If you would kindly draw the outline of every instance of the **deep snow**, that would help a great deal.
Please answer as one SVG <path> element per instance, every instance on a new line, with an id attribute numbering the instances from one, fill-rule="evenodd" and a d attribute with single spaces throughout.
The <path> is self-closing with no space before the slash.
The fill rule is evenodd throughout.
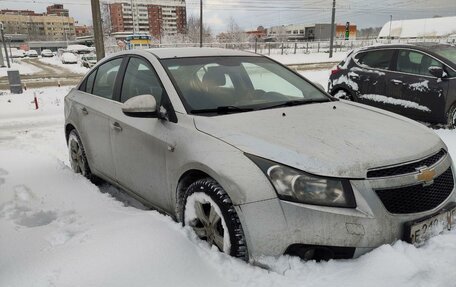
<path id="1" fill-rule="evenodd" d="M 262 263 L 269 266 L 269 270 L 246 264 L 209 248 L 190 231 L 155 211 L 146 210 L 141 204 L 110 185 L 95 186 L 80 175 L 73 173 L 68 166 L 67 153 L 63 131 L 63 96 L 69 91 L 68 87 L 31 90 L 22 95 L 3 94 L 0 98 L 0 286 L 358 286 L 456 286 L 456 230 L 433 238 L 420 248 L 401 242 L 383 246 L 355 260 L 334 260 L 327 262 L 302 262 L 294 257 L 263 258 Z M 447 144 L 452 155 L 456 158 L 456 131 L 438 130 L 437 132 Z M 39 99 L 40 109 L 36 111 L 32 102 L 34 91 Z M 322 73 L 305 72 L 308 77 L 323 80 Z"/>

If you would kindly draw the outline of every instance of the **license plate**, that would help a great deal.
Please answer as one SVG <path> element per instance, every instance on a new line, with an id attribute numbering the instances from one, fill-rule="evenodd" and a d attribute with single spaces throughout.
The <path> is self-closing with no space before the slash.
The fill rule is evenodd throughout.
<path id="1" fill-rule="evenodd" d="M 444 208 L 438 213 L 430 217 L 413 222 L 406 225 L 406 235 L 408 235 L 407 241 L 417 246 L 421 245 L 428 239 L 441 233 L 446 230 L 450 230 L 455 226 L 456 222 L 456 206 L 453 205 L 451 208 Z"/>

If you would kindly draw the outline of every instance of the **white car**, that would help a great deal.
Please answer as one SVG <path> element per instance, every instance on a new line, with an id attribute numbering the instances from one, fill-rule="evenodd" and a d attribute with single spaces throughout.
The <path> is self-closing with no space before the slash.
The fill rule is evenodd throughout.
<path id="1" fill-rule="evenodd" d="M 29 57 L 38 57 L 38 54 L 36 50 L 30 50 L 26 52 L 26 56 Z"/>
<path id="2" fill-rule="evenodd" d="M 54 55 L 52 51 L 48 49 L 45 49 L 41 51 L 41 56 L 44 57 L 53 57 Z"/>
<path id="3" fill-rule="evenodd" d="M 242 51 L 204 48 L 158 48 L 121 52 L 102 59 L 65 98 L 65 132 L 72 169 L 90 179 L 101 178 L 124 189 L 145 204 L 163 212 L 193 229 L 198 237 L 224 252 L 241 259 L 253 262 L 263 256 L 293 255 L 306 260 L 337 259 L 357 257 L 379 246 L 401 240 L 418 245 L 434 235 L 456 226 L 456 196 L 454 166 L 446 146 L 434 132 L 420 124 L 399 115 L 357 103 L 337 100 L 300 75 L 264 56 Z"/>
<path id="4" fill-rule="evenodd" d="M 78 58 L 75 54 L 67 52 L 66 52 L 62 54 L 61 59 L 62 63 L 65 64 L 74 64 L 78 62 Z"/>

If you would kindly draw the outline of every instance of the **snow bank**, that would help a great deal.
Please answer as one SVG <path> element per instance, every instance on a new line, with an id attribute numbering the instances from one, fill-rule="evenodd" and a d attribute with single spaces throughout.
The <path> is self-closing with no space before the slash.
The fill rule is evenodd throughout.
<path id="1" fill-rule="evenodd" d="M 18 70 L 21 75 L 29 75 L 41 72 L 43 70 L 35 66 L 24 62 L 19 59 L 13 59 L 11 65 L 11 70 Z M 6 67 L 1 68 L 0 66 L 0 77 L 7 77 L 7 71 L 10 69 Z M 5 66 L 6 64 L 6 58 L 5 60 Z"/>
<path id="2" fill-rule="evenodd" d="M 39 58 L 39 62 L 40 61 L 44 63 L 63 68 L 73 73 L 80 74 L 86 74 L 89 70 L 89 69 L 83 66 L 79 62 L 75 64 L 64 64 L 62 63 L 60 58 L 58 57 L 52 57 L 48 58 Z"/>
<path id="3" fill-rule="evenodd" d="M 261 262 L 269 266 L 270 271 L 246 264 L 209 248 L 204 242 L 199 241 L 189 229 L 154 211 L 147 210 L 139 203 L 124 193 L 107 184 L 96 186 L 81 176 L 72 172 L 68 166 L 67 152 L 63 131 L 63 110 L 62 101 L 69 88 L 40 89 L 40 99 L 44 104 L 41 113 L 28 107 L 32 91 L 25 95 L 0 95 L 0 115 L 10 109 L 8 116 L 3 116 L 0 128 L 0 286 L 224 286 L 363 286 L 454 286 L 456 281 L 456 231 L 447 232 L 430 240 L 420 248 L 401 242 L 383 246 L 355 260 L 334 260 L 327 262 L 302 262 L 297 259 L 284 256 L 279 258 L 263 258 Z M 438 130 L 437 132 L 447 144 L 452 155 L 456 159 L 456 131 Z M 36 112 L 54 119 L 31 125 L 28 120 Z M 23 124 L 5 128 L 11 121 Z M 9 98 L 14 106 L 5 108 Z M 13 109 L 18 111 L 18 116 L 14 115 Z"/>
<path id="4" fill-rule="evenodd" d="M 326 91 L 327 91 L 329 77 L 330 75 L 330 71 L 326 70 L 310 70 L 308 71 L 299 71 L 299 73 L 309 80 L 315 83 L 317 83 L 323 86 Z"/>

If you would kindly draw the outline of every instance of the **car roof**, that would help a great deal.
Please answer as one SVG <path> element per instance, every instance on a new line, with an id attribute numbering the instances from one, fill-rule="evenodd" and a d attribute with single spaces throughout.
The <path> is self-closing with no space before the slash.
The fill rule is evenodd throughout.
<path id="1" fill-rule="evenodd" d="M 149 52 L 156 56 L 156 57 L 160 59 L 179 58 L 196 57 L 219 56 L 262 56 L 249 52 L 236 50 L 216 48 L 195 48 L 158 48 L 146 49 L 145 51 Z"/>

